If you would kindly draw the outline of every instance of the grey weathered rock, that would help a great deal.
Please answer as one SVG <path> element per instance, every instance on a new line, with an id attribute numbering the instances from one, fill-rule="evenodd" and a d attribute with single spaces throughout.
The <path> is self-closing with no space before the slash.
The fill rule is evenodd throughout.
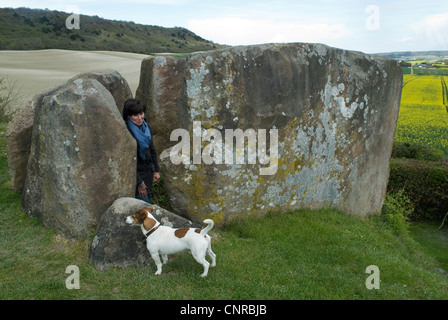
<path id="1" fill-rule="evenodd" d="M 150 205 L 143 201 L 132 198 L 120 198 L 113 202 L 113 203 L 102 216 L 101 221 L 98 227 L 89 250 L 89 260 L 98 270 L 106 270 L 111 267 L 149 266 L 154 264 L 152 259 L 146 247 L 143 234 L 140 227 L 128 225 L 125 221 L 126 217 L 143 208 L 152 208 L 154 217 L 163 225 L 176 228 L 183 227 L 203 227 L 203 226 L 195 224 L 188 220 L 155 205 Z"/>
<path id="2" fill-rule="evenodd" d="M 140 85 L 136 97 L 145 101 L 149 108 L 147 116 L 153 128 L 156 146 L 159 151 L 163 176 L 174 211 L 198 221 L 211 216 L 219 224 L 240 215 L 265 213 L 269 211 L 281 212 L 303 208 L 317 208 L 331 206 L 355 215 L 366 216 L 382 209 L 389 172 L 389 164 L 401 96 L 402 72 L 395 60 L 333 48 L 319 44 L 292 43 L 234 47 L 220 50 L 194 53 L 183 59 L 172 57 L 152 57 L 142 62 Z M 238 148 L 233 140 L 225 141 L 226 129 L 241 130 L 252 137 L 252 144 L 244 149 Z M 247 157 L 238 163 L 237 158 L 242 152 Z M 226 154 L 224 142 L 233 147 Z M 259 146 L 261 152 L 248 154 Z M 261 143 L 265 135 L 266 147 Z M 263 153 L 273 158 L 261 157 Z"/>
<path id="3" fill-rule="evenodd" d="M 103 70 L 98 70 L 85 73 L 79 75 L 70 80 L 80 79 L 78 78 L 87 79 L 95 79 L 100 83 L 110 92 L 114 99 L 120 114 L 121 114 L 124 107 L 124 102 L 129 99 L 133 97 L 131 90 L 127 81 L 121 75 L 118 71 L 111 69 L 107 69 Z"/>
<path id="4" fill-rule="evenodd" d="M 61 86 L 56 87 L 58 88 L 53 88 L 41 94 L 36 95 L 25 107 L 20 109 L 17 115 L 8 124 L 6 133 L 7 139 L 7 154 L 12 184 L 12 188 L 16 190 L 21 190 L 25 181 L 26 171 L 31 145 L 31 137 L 34 120 L 34 116 L 35 108 L 41 96 L 50 95 Z M 126 80 L 115 70 L 108 69 L 106 70 L 99 70 L 81 74 L 65 82 L 70 83 L 77 79 L 95 79 L 105 87 L 112 95 L 121 115 L 124 103 L 127 99 L 132 98 L 132 93 Z"/>
<path id="5" fill-rule="evenodd" d="M 133 195 L 135 189 L 136 169 L 135 151 L 136 147 L 135 139 L 130 135 L 119 112 L 114 99 L 110 92 L 97 80 L 82 77 L 73 79 L 41 96 L 37 99 L 31 142 L 31 150 L 27 168 L 27 173 L 22 198 L 22 208 L 28 214 L 38 217 L 46 225 L 54 227 L 57 231 L 66 237 L 75 238 L 87 235 L 91 227 L 99 221 L 101 216 L 114 200 L 120 197 Z"/>
<path id="6" fill-rule="evenodd" d="M 157 56 L 143 60 L 141 69 L 139 86 L 136 93 L 136 98 L 140 99 L 146 103 L 147 107 L 146 117 L 150 124 L 154 134 L 154 139 L 156 147 L 159 152 L 169 147 L 173 143 L 170 143 L 170 133 L 173 128 L 185 128 L 191 120 L 187 114 L 179 114 L 179 112 L 188 112 L 183 105 L 182 86 L 185 81 L 184 76 L 186 64 L 185 59 L 179 59 L 168 56 Z M 170 121 L 169 123 L 164 121 Z"/>
<path id="7" fill-rule="evenodd" d="M 6 132 L 7 146 L 7 156 L 12 188 L 15 190 L 22 190 L 25 181 L 27 164 L 30 153 L 32 129 L 34 121 L 34 113 L 37 99 L 39 95 L 37 95 L 24 107 L 20 110 L 16 116 L 8 123 Z"/>

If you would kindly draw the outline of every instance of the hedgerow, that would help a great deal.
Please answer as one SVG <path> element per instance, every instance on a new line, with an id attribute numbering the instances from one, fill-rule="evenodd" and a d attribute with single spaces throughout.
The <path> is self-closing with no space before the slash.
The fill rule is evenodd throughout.
<path id="1" fill-rule="evenodd" d="M 441 221 L 448 210 L 448 164 L 441 162 L 424 161 L 412 159 L 392 159 L 390 165 L 390 174 L 388 186 L 388 193 L 393 194 L 401 191 L 413 202 L 414 212 L 408 217 L 412 220 L 437 220 Z"/>

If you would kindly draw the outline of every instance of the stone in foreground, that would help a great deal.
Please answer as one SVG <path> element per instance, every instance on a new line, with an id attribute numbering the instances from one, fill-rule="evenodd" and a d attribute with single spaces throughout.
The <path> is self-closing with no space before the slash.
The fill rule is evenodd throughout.
<path id="1" fill-rule="evenodd" d="M 126 217 L 143 208 L 152 208 L 153 216 L 163 225 L 176 228 L 185 227 L 195 227 L 202 228 L 202 225 L 195 224 L 188 220 L 155 205 L 150 205 L 143 201 L 132 198 L 124 198 L 116 199 L 103 215 L 90 247 L 88 259 L 98 270 L 106 270 L 111 267 L 138 267 L 154 265 L 153 261 L 146 246 L 140 226 L 130 225 L 126 223 Z"/>

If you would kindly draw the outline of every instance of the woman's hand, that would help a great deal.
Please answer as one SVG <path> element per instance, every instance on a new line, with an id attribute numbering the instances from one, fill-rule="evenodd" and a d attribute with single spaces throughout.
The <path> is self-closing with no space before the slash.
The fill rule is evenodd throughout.
<path id="1" fill-rule="evenodd" d="M 159 172 L 154 172 L 153 177 L 153 182 L 157 182 L 160 178 L 160 176 Z"/>
<path id="2" fill-rule="evenodd" d="M 138 187 L 138 194 L 142 197 L 146 197 L 148 194 L 146 185 L 144 183 Z"/>

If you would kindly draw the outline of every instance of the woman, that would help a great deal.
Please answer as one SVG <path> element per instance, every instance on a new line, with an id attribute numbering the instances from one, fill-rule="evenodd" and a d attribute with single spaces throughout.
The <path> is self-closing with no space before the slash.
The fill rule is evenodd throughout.
<path id="1" fill-rule="evenodd" d="M 136 140 L 137 142 L 137 181 L 135 197 L 149 203 L 150 196 L 152 188 L 152 183 L 158 181 L 160 177 L 157 155 L 154 145 L 151 131 L 148 125 L 147 125 L 145 117 L 146 106 L 137 99 L 130 99 L 125 102 L 123 112 L 123 118 L 127 125 L 128 129 Z"/>

